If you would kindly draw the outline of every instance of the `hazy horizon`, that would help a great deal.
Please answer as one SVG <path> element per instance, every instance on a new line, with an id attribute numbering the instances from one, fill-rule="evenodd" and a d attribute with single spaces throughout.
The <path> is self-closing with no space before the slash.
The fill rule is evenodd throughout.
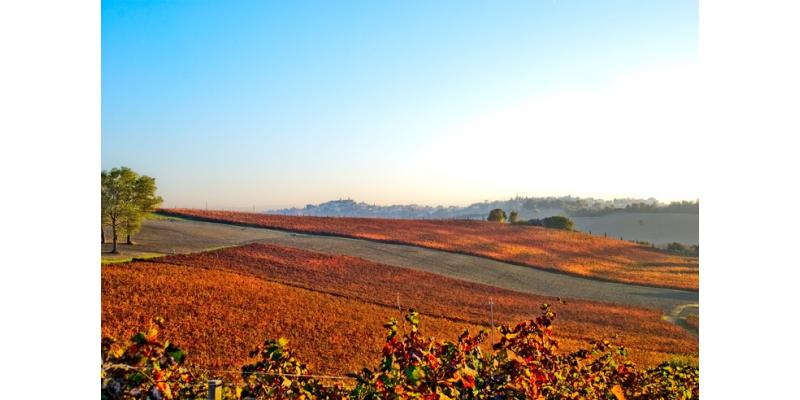
<path id="1" fill-rule="evenodd" d="M 185 3 L 104 1 L 102 9 L 102 169 L 124 165 L 156 178 L 165 207 L 261 209 L 297 207 L 345 197 L 376 204 L 464 205 L 519 196 L 569 195 L 594 198 L 654 197 L 664 202 L 700 198 L 699 154 L 693 143 L 701 128 L 696 120 L 698 1 L 633 2 L 481 2 L 325 3 L 199 2 Z"/>
<path id="2" fill-rule="evenodd" d="M 432 203 L 410 202 L 386 202 L 386 203 L 367 201 L 359 198 L 351 197 L 332 198 L 320 201 L 307 202 L 292 204 L 270 204 L 257 202 L 249 204 L 241 203 L 237 205 L 221 205 L 196 199 L 191 201 L 190 204 L 169 204 L 167 202 L 161 207 L 168 208 L 187 208 L 244 211 L 252 211 L 253 209 L 257 212 L 294 208 L 302 208 L 308 205 L 317 205 L 331 201 L 344 200 L 352 200 L 358 203 L 363 203 L 380 206 L 403 206 L 414 205 L 432 207 L 436 207 L 440 206 L 447 207 L 453 206 L 458 207 L 465 207 L 476 203 L 500 201 L 505 201 L 517 197 L 516 193 L 514 196 L 495 198 L 489 198 L 461 203 Z M 574 198 L 593 198 L 599 200 L 630 199 L 636 199 L 647 200 L 653 198 L 652 196 L 632 196 L 614 197 L 608 198 L 588 195 L 584 196 L 577 196 L 573 194 L 555 195 L 527 195 L 519 194 L 518 197 L 529 198 L 533 197 L 540 198 L 553 197 L 557 198 L 571 196 Z M 698 201 L 699 199 L 680 198 L 674 199 L 663 199 L 655 198 L 659 203 L 666 204 L 679 201 Z"/>

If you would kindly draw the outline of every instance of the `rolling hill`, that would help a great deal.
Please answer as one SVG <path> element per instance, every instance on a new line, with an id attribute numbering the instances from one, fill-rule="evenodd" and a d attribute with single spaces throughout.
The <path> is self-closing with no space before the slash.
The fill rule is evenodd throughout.
<path id="1" fill-rule="evenodd" d="M 102 331 L 104 336 L 125 337 L 141 329 L 152 316 L 161 315 L 167 320 L 165 336 L 187 349 L 203 368 L 218 371 L 233 371 L 246 360 L 248 350 L 266 338 L 286 337 L 317 373 L 341 374 L 363 365 L 373 364 L 379 353 L 383 336 L 381 326 L 390 318 L 399 318 L 398 299 L 402 308 L 413 307 L 423 314 L 425 331 L 440 338 L 453 338 L 464 329 L 486 329 L 492 319 L 488 309 L 489 298 L 494 302 L 494 323 L 515 322 L 536 316 L 540 303 L 552 303 L 559 314 L 557 326 L 566 349 L 574 348 L 590 339 L 618 335 L 617 341 L 629 347 L 634 360 L 649 366 L 678 354 L 697 354 L 697 337 L 661 319 L 658 311 L 569 299 L 563 304 L 552 298 L 526 294 L 448 278 L 437 275 L 379 264 L 353 257 L 329 255 L 273 245 L 253 244 L 194 254 L 170 256 L 148 260 L 102 266 Z"/>
<path id="2" fill-rule="evenodd" d="M 162 213 L 211 221 L 318 234 L 323 234 L 413 245 L 472 255 L 589 278 L 670 288 L 697 290 L 699 286 L 699 268 L 697 258 L 678 257 L 653 248 L 621 240 L 574 232 L 523 225 L 514 225 L 477 221 L 453 220 L 400 220 L 392 219 L 304 217 L 190 209 L 165 209 Z"/>

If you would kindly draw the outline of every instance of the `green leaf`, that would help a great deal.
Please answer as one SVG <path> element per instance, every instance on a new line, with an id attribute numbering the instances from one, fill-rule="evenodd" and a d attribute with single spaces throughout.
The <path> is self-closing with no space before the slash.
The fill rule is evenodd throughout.
<path id="1" fill-rule="evenodd" d="M 405 373 L 405 374 L 412 384 L 416 386 L 421 378 L 424 376 L 424 372 L 418 367 L 417 366 L 414 366 L 406 368 Z"/>
<path id="2" fill-rule="evenodd" d="M 169 353 L 170 356 L 178 363 L 182 363 L 185 357 L 185 352 L 179 349 L 176 349 L 176 350 Z"/>
<path id="3" fill-rule="evenodd" d="M 393 358 L 391 357 L 386 356 L 382 358 L 384 359 L 383 360 L 381 368 L 382 371 L 390 371 L 392 367 L 393 362 Z"/>
<path id="4" fill-rule="evenodd" d="M 416 331 L 419 326 L 420 322 L 419 313 L 411 309 L 410 314 L 406 315 L 406 319 L 411 325 L 413 331 Z"/>
<path id="5" fill-rule="evenodd" d="M 140 332 L 136 333 L 131 339 L 134 343 L 139 344 L 143 344 L 147 342 L 146 337 L 144 333 Z"/>

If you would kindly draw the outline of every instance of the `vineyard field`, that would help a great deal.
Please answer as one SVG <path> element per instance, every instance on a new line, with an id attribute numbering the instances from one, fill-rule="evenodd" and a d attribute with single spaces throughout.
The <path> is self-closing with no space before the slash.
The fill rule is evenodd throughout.
<path id="1" fill-rule="evenodd" d="M 217 222 L 230 223 L 316 234 L 325 234 L 418 246 L 479 256 L 532 267 L 596 279 L 678 289 L 699 290 L 699 266 L 697 258 L 680 257 L 627 241 L 574 232 L 522 225 L 513 225 L 479 221 L 451 220 L 401 220 L 366 218 L 339 218 L 284 216 L 226 211 L 215 211 L 192 209 L 165 209 L 163 213 Z"/>
<path id="2" fill-rule="evenodd" d="M 165 316 L 168 336 L 191 353 L 193 359 L 205 369 L 230 370 L 246 361 L 248 351 L 266 338 L 286 337 L 318 373 L 341 374 L 363 365 L 372 364 L 378 356 L 383 337 L 381 326 L 390 318 L 398 318 L 397 300 L 403 308 L 413 307 L 425 315 L 425 331 L 440 338 L 453 338 L 464 329 L 487 329 L 490 322 L 488 301 L 494 301 L 494 323 L 508 323 L 534 317 L 541 303 L 551 303 L 559 315 L 557 326 L 566 349 L 575 348 L 590 339 L 618 334 L 616 341 L 629 347 L 633 360 L 650 366 L 678 354 L 697 354 L 697 337 L 660 319 L 660 312 L 593 302 L 566 299 L 565 305 L 553 298 L 524 294 L 422 272 L 379 264 L 353 257 L 327 255 L 304 250 L 261 244 L 243 246 L 187 255 L 170 256 L 149 260 L 102 266 L 102 333 L 123 338 L 135 332 L 155 315 Z"/>

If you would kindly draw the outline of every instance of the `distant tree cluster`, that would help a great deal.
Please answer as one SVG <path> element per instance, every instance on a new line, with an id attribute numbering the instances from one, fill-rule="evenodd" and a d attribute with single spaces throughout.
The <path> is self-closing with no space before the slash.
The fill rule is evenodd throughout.
<path id="1" fill-rule="evenodd" d="M 695 257 L 699 257 L 699 245 L 694 245 L 688 246 L 681 243 L 676 242 L 668 243 L 666 250 L 671 253 L 683 256 Z"/>
<path id="2" fill-rule="evenodd" d="M 533 226 L 538 226 L 542 227 L 544 226 L 543 221 L 542 219 L 535 219 L 535 218 L 527 221 L 527 224 Z"/>
<path id="3" fill-rule="evenodd" d="M 133 244 L 131 237 L 140 230 L 142 221 L 147 214 L 153 212 L 162 203 L 163 199 L 155 194 L 156 190 L 155 179 L 148 176 L 140 175 L 125 166 L 107 171 L 101 171 L 101 243 L 105 243 L 105 228 L 109 228 L 112 236 L 112 253 L 117 253 L 118 235 L 126 234 L 126 244 Z"/>
<path id="4" fill-rule="evenodd" d="M 562 216 L 553 216 L 542 219 L 543 227 L 549 228 L 567 230 L 574 230 L 574 225 L 573 221 L 566 217 Z"/>
<path id="5" fill-rule="evenodd" d="M 503 223 L 504 221 L 505 223 L 507 218 L 504 210 L 498 208 L 490 211 L 487 221 L 499 222 Z"/>
<path id="6" fill-rule="evenodd" d="M 699 201 L 681 201 L 679 202 L 672 202 L 666 205 L 655 203 L 650 203 L 638 202 L 629 204 L 622 208 L 618 208 L 611 206 L 606 206 L 599 208 L 570 206 L 564 209 L 572 216 L 581 217 L 586 217 L 601 216 L 619 212 L 638 213 L 672 213 L 699 214 Z"/>
<path id="7" fill-rule="evenodd" d="M 574 230 L 574 222 L 568 218 L 563 216 L 553 216 L 542 219 L 531 219 L 527 221 L 520 221 L 518 211 L 511 211 L 507 218 L 504 210 L 498 208 L 490 211 L 487 221 L 506 222 L 514 224 L 521 224 L 519 223 L 535 226 L 540 226 L 553 229 Z"/>
<path id="8" fill-rule="evenodd" d="M 691 202 L 693 201 L 681 201 L 679 202 L 672 202 L 667 205 L 654 204 L 638 203 L 631 204 L 622 209 L 627 212 L 652 212 L 675 213 L 699 213 L 699 201 Z"/>
<path id="9" fill-rule="evenodd" d="M 563 216 L 553 216 L 542 219 L 532 219 L 527 221 L 528 224 L 534 226 L 539 226 L 554 229 L 571 230 L 569 231 L 575 230 L 574 226 L 574 222 L 568 218 Z"/>

